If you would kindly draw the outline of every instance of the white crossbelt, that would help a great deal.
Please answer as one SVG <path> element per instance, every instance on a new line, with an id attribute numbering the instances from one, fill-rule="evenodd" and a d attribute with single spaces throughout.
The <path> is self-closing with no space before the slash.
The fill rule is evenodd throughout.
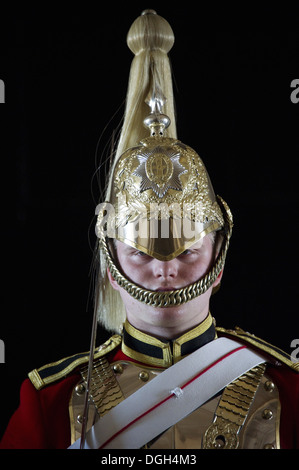
<path id="1" fill-rule="evenodd" d="M 110 449 L 136 449 L 140 448 L 164 431 L 178 422 L 223 389 L 231 382 L 252 368 L 265 361 L 264 357 L 250 350 L 242 344 L 226 338 L 219 338 L 207 344 L 169 368 L 164 371 L 127 398 L 102 417 L 87 433 L 84 448 L 89 449 L 101 448 Z M 80 439 L 79 439 L 68 449 L 80 449 Z"/>

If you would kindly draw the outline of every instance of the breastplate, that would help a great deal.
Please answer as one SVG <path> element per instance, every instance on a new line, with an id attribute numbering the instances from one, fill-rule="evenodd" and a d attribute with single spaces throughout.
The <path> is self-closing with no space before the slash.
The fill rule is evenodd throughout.
<path id="1" fill-rule="evenodd" d="M 199 408 L 144 446 L 149 449 L 188 449 L 217 448 L 223 447 L 227 436 L 235 432 L 238 440 L 237 447 L 247 449 L 280 448 L 279 436 L 280 406 L 278 391 L 275 385 L 265 372 L 259 379 L 258 387 L 253 385 L 250 374 L 242 377 L 243 382 L 238 379 L 231 384 L 221 393 L 217 396 L 212 398 Z M 124 360 L 110 365 L 105 358 L 101 358 L 95 365 L 92 378 L 92 383 L 90 391 L 92 402 L 89 408 L 88 426 L 90 427 L 112 408 L 161 373 L 161 369 L 146 367 Z M 83 379 L 74 389 L 70 402 L 70 415 L 72 442 L 80 437 L 85 391 L 85 381 L 87 372 L 85 368 L 81 372 Z M 221 431 L 223 422 L 226 426 L 225 431 Z M 242 423 L 236 431 L 236 423 Z"/>

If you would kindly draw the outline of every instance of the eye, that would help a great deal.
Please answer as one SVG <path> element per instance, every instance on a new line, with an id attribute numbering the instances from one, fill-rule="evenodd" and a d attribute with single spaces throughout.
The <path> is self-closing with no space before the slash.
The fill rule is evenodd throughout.
<path id="1" fill-rule="evenodd" d="M 191 254 L 192 252 L 192 251 L 188 249 L 184 251 L 183 251 L 180 256 L 185 256 Z"/>
<path id="2" fill-rule="evenodd" d="M 147 257 L 150 258 L 150 256 L 143 252 L 138 250 L 137 250 L 133 252 L 133 256 L 141 257 L 143 258 Z"/>
<path id="3" fill-rule="evenodd" d="M 136 255 L 141 256 L 149 256 L 147 254 L 141 251 L 137 251 L 136 254 Z"/>

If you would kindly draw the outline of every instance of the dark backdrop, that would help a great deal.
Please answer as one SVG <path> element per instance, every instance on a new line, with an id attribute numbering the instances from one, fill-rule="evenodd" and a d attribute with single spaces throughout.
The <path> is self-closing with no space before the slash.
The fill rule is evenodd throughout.
<path id="1" fill-rule="evenodd" d="M 0 79 L 5 81 L 6 103 L 0 106 L 1 126 L 1 269 L 2 281 L 0 337 L 5 343 L 5 364 L 0 364 L 1 396 L 1 435 L 13 410 L 17 407 L 20 385 L 30 370 L 80 351 L 88 350 L 91 326 L 90 271 L 94 242 L 94 211 L 99 194 L 94 175 L 97 160 L 105 155 L 110 136 L 121 120 L 132 54 L 126 46 L 126 34 L 133 20 L 148 6 L 154 8 L 169 21 L 175 31 L 176 41 L 170 54 L 174 75 L 178 133 L 181 140 L 196 149 L 206 164 L 216 192 L 228 202 L 234 215 L 235 225 L 221 290 L 212 300 L 212 312 L 219 325 L 231 328 L 237 325 L 291 352 L 291 341 L 299 337 L 297 305 L 298 225 L 298 127 L 299 105 L 291 101 L 291 81 L 299 77 L 299 42 L 298 15 L 296 11 L 277 11 L 244 5 L 241 10 L 213 7 L 210 12 L 190 2 L 169 6 L 150 5 L 128 6 L 120 2 L 100 8 L 72 4 L 68 10 L 51 6 L 35 7 L 26 5 L 4 15 L 0 51 Z"/>

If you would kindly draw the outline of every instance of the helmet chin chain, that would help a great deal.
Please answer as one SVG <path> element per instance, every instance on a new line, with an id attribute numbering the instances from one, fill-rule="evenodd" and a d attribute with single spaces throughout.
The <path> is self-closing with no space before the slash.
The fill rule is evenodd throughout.
<path id="1" fill-rule="evenodd" d="M 116 266 L 113 260 L 107 244 L 105 236 L 100 238 L 99 243 L 106 259 L 107 265 L 112 276 L 120 287 L 124 288 L 133 298 L 147 305 L 160 308 L 178 306 L 196 298 L 204 293 L 212 286 L 224 267 L 226 256 L 228 249 L 233 225 L 230 211 L 224 200 L 218 196 L 218 203 L 222 206 L 225 219 L 225 224 L 226 230 L 225 235 L 220 252 L 214 265 L 210 271 L 202 278 L 186 287 L 172 291 L 157 292 L 145 289 L 129 281 L 119 270 Z"/>

